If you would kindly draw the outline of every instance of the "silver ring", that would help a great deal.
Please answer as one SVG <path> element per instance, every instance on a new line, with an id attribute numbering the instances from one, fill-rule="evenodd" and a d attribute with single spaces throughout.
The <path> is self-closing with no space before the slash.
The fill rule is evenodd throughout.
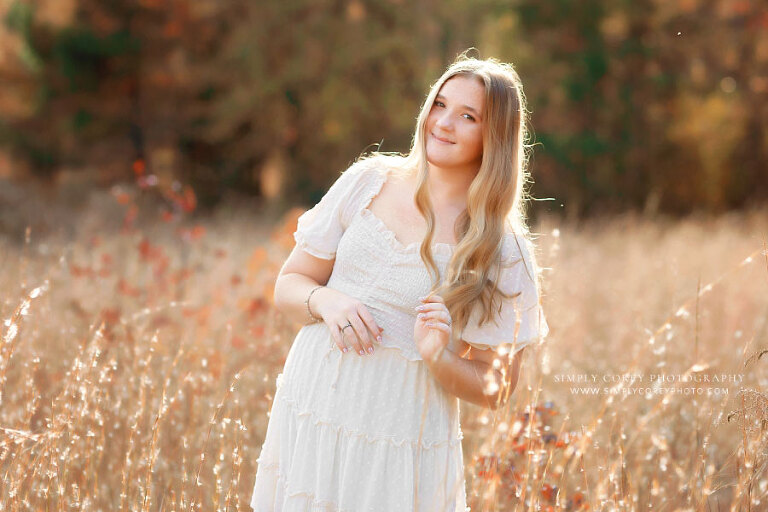
<path id="1" fill-rule="evenodd" d="M 352 325 L 350 321 L 349 323 L 342 328 L 341 330 L 342 334 L 345 328 L 346 329 L 348 327 L 352 327 Z"/>

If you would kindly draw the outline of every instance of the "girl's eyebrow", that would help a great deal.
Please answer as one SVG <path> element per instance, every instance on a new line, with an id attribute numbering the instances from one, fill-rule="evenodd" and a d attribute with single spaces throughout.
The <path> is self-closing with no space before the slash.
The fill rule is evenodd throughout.
<path id="1" fill-rule="evenodd" d="M 462 105 L 462 107 L 467 109 L 473 112 L 478 116 L 480 116 L 480 113 L 474 108 L 468 105 Z M 446 99 L 443 95 L 439 94 L 436 97 L 436 99 L 440 99 L 444 100 Z"/>

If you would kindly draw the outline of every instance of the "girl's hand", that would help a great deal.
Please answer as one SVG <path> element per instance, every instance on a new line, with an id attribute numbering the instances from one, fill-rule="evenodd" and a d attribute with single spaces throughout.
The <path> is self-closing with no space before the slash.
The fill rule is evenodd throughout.
<path id="1" fill-rule="evenodd" d="M 422 299 L 422 304 L 416 308 L 417 318 L 414 328 L 414 339 L 421 356 L 425 360 L 430 361 L 439 356 L 441 351 L 448 346 L 451 338 L 452 326 L 452 319 L 443 299 L 439 295 L 433 294 Z"/>
<path id="2" fill-rule="evenodd" d="M 325 287 L 317 290 L 312 298 L 311 308 L 319 314 L 330 331 L 335 343 L 342 352 L 347 353 L 350 345 L 360 356 L 374 353 L 374 340 L 381 344 L 381 334 L 384 330 L 377 325 L 375 320 L 364 304 L 344 293 L 330 288 Z M 351 322 L 351 327 L 343 328 Z"/>

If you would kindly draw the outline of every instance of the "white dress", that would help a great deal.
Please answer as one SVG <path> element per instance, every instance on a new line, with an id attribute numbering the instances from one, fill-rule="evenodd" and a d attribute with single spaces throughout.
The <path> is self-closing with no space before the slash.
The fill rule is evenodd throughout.
<path id="1" fill-rule="evenodd" d="M 419 255 L 419 243 L 403 245 L 378 217 L 367 208 L 387 179 L 389 167 L 379 157 L 356 163 L 342 173 L 319 203 L 300 217 L 294 237 L 299 247 L 316 257 L 336 260 L 327 286 L 359 299 L 383 329 L 382 344 L 374 344 L 374 354 L 361 356 L 352 350 L 342 355 L 323 321 L 305 326 L 297 334 L 280 375 L 260 456 L 250 506 L 257 512 L 374 512 L 462 512 L 467 511 L 458 398 L 443 391 L 419 356 L 413 337 L 415 308 L 430 289 L 430 276 Z M 527 265 L 517 264 L 502 272 L 500 287 L 505 292 L 522 291 L 518 298 L 504 301 L 498 325 L 487 323 L 479 328 L 474 313 L 461 338 L 476 347 L 485 348 L 511 341 L 517 331 L 517 349 L 544 338 L 549 330 L 528 272 L 534 270 L 523 238 L 507 233 L 501 257 L 507 263 L 519 262 L 521 253 Z M 442 277 L 455 246 L 441 243 L 433 244 L 433 255 Z"/>

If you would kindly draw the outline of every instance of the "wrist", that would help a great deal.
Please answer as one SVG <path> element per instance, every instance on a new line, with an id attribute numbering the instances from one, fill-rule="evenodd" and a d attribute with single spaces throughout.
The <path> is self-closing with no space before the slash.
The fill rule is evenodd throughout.
<path id="1" fill-rule="evenodd" d="M 308 315 L 312 322 L 320 322 L 324 320 L 319 305 L 318 297 L 322 292 L 325 287 L 324 285 L 318 285 L 310 291 L 305 302 Z"/>
<path id="2" fill-rule="evenodd" d="M 447 345 L 441 345 L 426 358 L 426 362 L 429 368 L 436 368 L 444 365 L 450 362 L 451 357 L 452 353 L 447 347 Z"/>

